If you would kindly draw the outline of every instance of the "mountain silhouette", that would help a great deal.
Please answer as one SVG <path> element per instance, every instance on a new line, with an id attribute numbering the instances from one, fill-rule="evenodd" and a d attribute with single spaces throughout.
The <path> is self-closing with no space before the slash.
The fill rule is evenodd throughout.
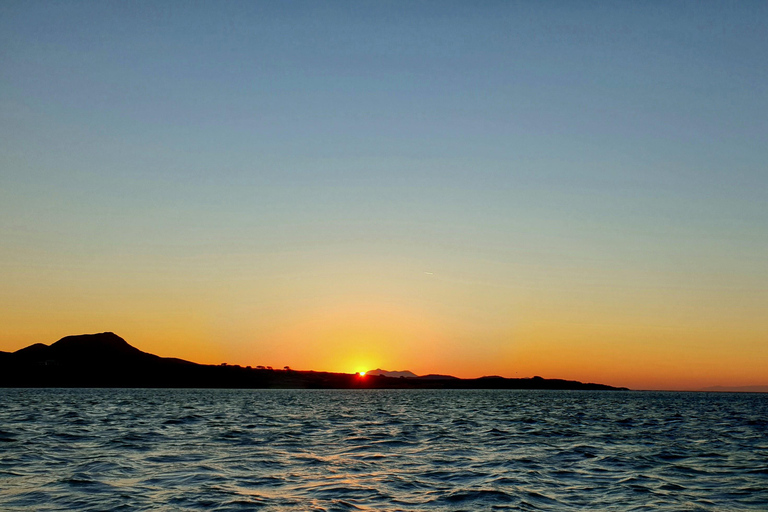
<path id="1" fill-rule="evenodd" d="M 163 360 L 161 357 L 144 352 L 132 346 L 119 336 L 111 332 L 104 333 L 69 336 L 63 338 L 49 346 L 39 343 L 30 346 L 13 353 L 17 360 L 25 362 L 54 361 L 60 364 L 64 363 L 78 365 L 98 364 L 123 365 L 142 363 L 157 363 Z"/>
<path id="2" fill-rule="evenodd" d="M 220 388 L 288 388 L 341 389 L 369 388 L 422 389 L 572 389 L 609 390 L 624 389 L 605 385 L 536 377 L 531 379 L 507 379 L 500 377 L 486 377 L 478 379 L 462 379 L 441 375 L 430 375 L 419 377 L 409 371 L 393 372 L 377 369 L 365 375 L 310 371 L 278 370 L 262 367 L 253 368 L 236 365 L 203 365 L 175 358 L 165 358 L 139 350 L 112 332 L 65 337 L 50 345 L 37 343 L 13 352 L 0 352 L 0 387 L 87 387 Z"/>
<path id="3" fill-rule="evenodd" d="M 418 379 L 429 380 L 438 380 L 455 379 L 460 380 L 460 379 L 454 376 L 449 375 L 435 374 L 426 374 L 428 375 L 419 376 Z"/>
<path id="4" fill-rule="evenodd" d="M 422 379 L 425 380 L 436 380 L 457 379 L 459 378 L 449 375 L 431 374 L 420 376 L 408 370 L 394 371 L 389 371 L 377 368 L 377 369 L 365 372 L 365 375 L 370 376 L 382 376 L 396 378 Z"/>
<path id="5" fill-rule="evenodd" d="M 195 367 L 201 366 L 179 359 L 162 357 L 142 351 L 132 346 L 119 336 L 111 332 L 64 337 L 50 345 L 36 343 L 12 353 L 0 353 L 0 386 L 59 387 L 167 387 L 177 380 L 181 382 L 191 382 Z"/>
<path id="6" fill-rule="evenodd" d="M 397 378 L 403 377 L 406 378 L 417 378 L 418 376 L 412 372 L 407 370 L 399 371 L 389 371 L 380 369 L 376 368 L 378 369 L 368 371 L 364 374 L 371 376 L 383 376 Z"/>

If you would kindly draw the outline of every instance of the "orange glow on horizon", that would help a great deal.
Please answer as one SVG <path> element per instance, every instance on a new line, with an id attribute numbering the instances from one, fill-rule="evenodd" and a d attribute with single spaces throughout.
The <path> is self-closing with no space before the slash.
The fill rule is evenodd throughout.
<path id="1" fill-rule="evenodd" d="M 676 318 L 659 316 L 654 320 L 615 313 L 608 322 L 590 311 L 557 315 L 555 311 L 534 311 L 511 322 L 483 322 L 458 316 L 443 316 L 416 303 L 383 300 L 371 297 L 364 301 L 347 298 L 319 306 L 293 307 L 265 321 L 247 310 L 214 317 L 201 314 L 189 319 L 183 310 L 145 315 L 146 323 L 133 321 L 126 315 L 105 313 L 95 321 L 82 321 L 54 309 L 47 324 L 28 322 L 21 328 L 7 330 L 0 339 L 0 350 L 13 352 L 36 342 L 50 344 L 67 335 L 112 331 L 138 349 L 164 357 L 176 357 L 203 364 L 231 364 L 348 373 L 364 375 L 375 367 L 392 371 L 409 370 L 418 375 L 443 374 L 470 379 L 490 375 L 514 378 L 544 377 L 593 382 L 639 389 L 696 390 L 711 386 L 741 386 L 764 385 L 768 350 L 759 321 L 735 325 L 708 321 L 692 327 Z M 14 317 L 7 310 L 0 317 L 9 321 Z M 736 351 L 724 338 L 743 348 Z"/>

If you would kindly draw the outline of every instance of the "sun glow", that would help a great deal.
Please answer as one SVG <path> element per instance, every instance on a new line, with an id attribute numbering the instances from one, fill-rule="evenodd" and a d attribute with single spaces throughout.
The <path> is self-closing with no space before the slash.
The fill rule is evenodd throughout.
<path id="1" fill-rule="evenodd" d="M 365 377 L 366 373 L 365 371 L 360 371 L 356 373 L 359 375 L 357 376 L 361 377 Z"/>

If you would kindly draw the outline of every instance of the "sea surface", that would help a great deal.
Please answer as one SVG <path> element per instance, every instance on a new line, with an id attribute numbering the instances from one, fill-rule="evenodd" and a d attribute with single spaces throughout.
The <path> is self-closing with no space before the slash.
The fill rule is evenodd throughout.
<path id="1" fill-rule="evenodd" d="M 292 390 L 0 389 L 0 510 L 224 510 L 315 511 L 603 510 L 706 511 L 768 510 L 768 394 L 473 390 Z"/>

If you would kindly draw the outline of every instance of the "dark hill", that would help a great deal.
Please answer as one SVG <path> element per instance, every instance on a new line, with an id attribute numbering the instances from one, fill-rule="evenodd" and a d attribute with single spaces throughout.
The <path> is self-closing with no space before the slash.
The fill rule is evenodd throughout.
<path id="1" fill-rule="evenodd" d="M 132 346 L 119 336 L 111 332 L 104 333 L 67 336 L 50 345 L 37 343 L 10 354 L 16 361 L 22 363 L 80 366 L 101 365 L 120 366 L 149 364 L 153 365 L 171 362 L 193 364 L 176 358 L 164 358 L 144 352 Z"/>
<path id="2" fill-rule="evenodd" d="M 464 379 L 433 375 L 417 378 L 404 378 L 381 375 L 360 375 L 324 372 L 241 368 L 235 365 L 202 365 L 174 358 L 165 358 L 144 352 L 132 346 L 113 332 L 65 337 L 49 346 L 38 343 L 12 353 L 0 352 L 0 387 L 149 387 L 164 388 L 175 387 L 198 388 L 307 388 L 340 389 L 362 388 L 435 389 L 617 389 L 609 386 L 535 377 L 531 379 L 506 379 L 499 377 Z"/>
<path id="3" fill-rule="evenodd" d="M 18 361 L 32 361 L 44 359 L 49 352 L 50 347 L 41 343 L 37 343 L 19 350 L 10 355 Z"/>
<path id="4" fill-rule="evenodd" d="M 50 345 L 38 343 L 0 357 L 0 366 L 3 370 L 0 376 L 0 386 L 56 387 L 153 386 L 165 387 L 173 378 L 182 377 L 180 367 L 199 366 L 183 360 L 162 357 L 144 352 L 132 346 L 119 336 L 110 332 L 65 337 Z"/>
<path id="5" fill-rule="evenodd" d="M 44 361 L 77 365 L 100 364 L 113 364 L 124 365 L 129 363 L 155 361 L 160 358 L 154 355 L 146 353 L 130 345 L 122 338 L 111 332 L 64 337 L 50 346 L 38 343 L 12 353 L 17 360 L 31 363 Z"/>
<path id="6" fill-rule="evenodd" d="M 50 351 L 54 354 L 63 357 L 79 359 L 103 359 L 120 358 L 139 359 L 147 356 L 156 357 L 142 351 L 130 345 L 121 337 L 111 332 L 65 337 L 50 345 Z"/>

